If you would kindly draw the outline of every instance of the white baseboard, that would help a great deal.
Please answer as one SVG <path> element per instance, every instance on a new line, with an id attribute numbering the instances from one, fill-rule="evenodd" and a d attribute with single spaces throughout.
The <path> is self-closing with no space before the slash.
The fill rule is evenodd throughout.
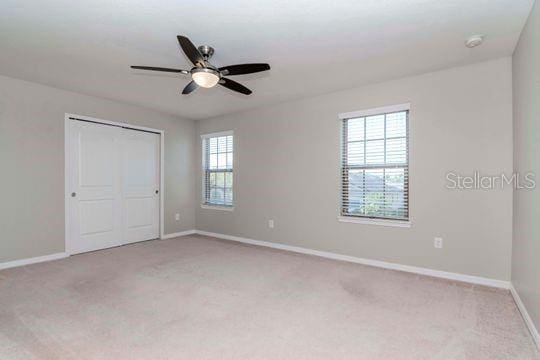
<path id="1" fill-rule="evenodd" d="M 267 247 L 327 258 L 383 268 L 447 279 L 498 288 L 506 289 L 510 289 L 510 282 L 508 281 L 487 278 L 461 274 L 430 269 L 375 260 L 362 258 L 322 251 L 276 243 L 251 239 L 211 232 L 196 230 L 197 234 L 228 240 L 249 244 Z"/>
<path id="2" fill-rule="evenodd" d="M 43 256 L 24 259 L 17 260 L 1 263 L 0 264 L 0 270 L 38 263 L 50 261 L 65 258 L 70 255 L 65 252 L 61 252 Z"/>
<path id="3" fill-rule="evenodd" d="M 198 230 L 188 230 L 164 235 L 161 239 L 169 239 L 189 235 L 198 234 L 228 240 L 249 244 L 289 251 L 332 259 L 389 269 L 413 273 L 476 284 L 512 290 L 510 282 L 506 281 L 474 276 L 442 271 L 387 262 L 376 260 L 368 259 L 322 251 L 271 242 L 256 240 L 235 236 Z M 15 267 L 37 263 L 65 258 L 70 255 L 65 252 L 43 256 L 0 263 L 0 270 Z M 515 299 L 519 299 L 516 294 L 515 289 L 511 291 Z M 527 321 L 533 324 L 529 317 Z M 524 309 L 523 305 L 520 306 Z"/>
<path id="4" fill-rule="evenodd" d="M 71 256 L 66 252 L 61 252 L 48 255 L 30 258 L 17 260 L 1 263 L 0 264 L 0 270 L 38 263 L 50 261 L 65 258 Z M 161 239 L 168 239 L 188 235 L 195 234 L 197 230 L 189 230 L 185 231 L 174 233 L 164 235 Z"/>
<path id="5" fill-rule="evenodd" d="M 161 239 L 169 239 L 182 236 L 191 235 L 196 233 L 196 230 L 185 230 L 187 231 L 183 231 L 174 233 L 166 234 L 161 237 Z"/>
<path id="6" fill-rule="evenodd" d="M 527 310 L 518 293 L 512 283 L 510 286 L 510 291 L 515 302 L 523 318 L 526 325 L 530 332 L 532 337 L 540 351 L 540 335 Z"/>

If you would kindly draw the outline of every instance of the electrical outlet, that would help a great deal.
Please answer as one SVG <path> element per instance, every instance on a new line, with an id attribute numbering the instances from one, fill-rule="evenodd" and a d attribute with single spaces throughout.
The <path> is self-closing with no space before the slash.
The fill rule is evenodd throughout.
<path id="1" fill-rule="evenodd" d="M 181 214 L 177 213 L 175 215 L 175 220 L 178 221 L 180 220 L 180 215 Z"/>
<path id="2" fill-rule="evenodd" d="M 436 248 L 440 249 L 443 248 L 443 239 L 439 237 L 435 237 L 434 240 L 433 246 Z"/>
<path id="3" fill-rule="evenodd" d="M 268 227 L 270 228 L 274 228 L 274 220 L 268 220 Z"/>

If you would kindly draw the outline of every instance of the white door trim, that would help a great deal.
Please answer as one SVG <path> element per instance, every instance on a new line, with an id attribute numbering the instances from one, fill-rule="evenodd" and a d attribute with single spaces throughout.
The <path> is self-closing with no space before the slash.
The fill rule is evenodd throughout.
<path id="1" fill-rule="evenodd" d="M 69 183 L 69 177 L 71 173 L 70 159 L 69 126 L 69 121 L 74 121 L 69 118 L 73 118 L 97 123 L 127 128 L 135 130 L 147 131 L 157 133 L 160 135 L 160 195 L 159 199 L 160 203 L 160 214 L 159 235 L 162 239 L 164 235 L 164 194 L 165 190 L 164 181 L 164 130 L 134 125 L 127 123 L 111 121 L 80 115 L 68 113 L 65 113 L 64 126 L 64 151 L 65 155 L 64 160 L 64 187 L 65 205 L 64 209 L 65 217 L 65 253 L 69 255 L 72 254 L 69 226 L 70 226 L 69 209 L 70 194 Z"/>

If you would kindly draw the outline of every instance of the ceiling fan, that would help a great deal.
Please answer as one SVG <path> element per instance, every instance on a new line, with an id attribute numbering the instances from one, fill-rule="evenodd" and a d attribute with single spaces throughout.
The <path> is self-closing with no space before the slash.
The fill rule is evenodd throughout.
<path id="1" fill-rule="evenodd" d="M 177 38 L 180 45 L 186 55 L 195 66 L 190 70 L 175 69 L 159 67 L 141 66 L 130 66 L 134 69 L 158 71 L 179 73 L 192 76 L 192 81 L 183 89 L 182 94 L 188 94 L 196 90 L 199 86 L 205 88 L 212 88 L 218 84 L 232 90 L 247 95 L 251 95 L 252 91 L 239 83 L 225 77 L 226 76 L 249 74 L 270 70 L 270 66 L 265 63 L 256 63 L 232 65 L 218 68 L 210 64 L 209 60 L 214 52 L 213 48 L 205 45 L 197 47 L 185 36 L 178 35 Z"/>

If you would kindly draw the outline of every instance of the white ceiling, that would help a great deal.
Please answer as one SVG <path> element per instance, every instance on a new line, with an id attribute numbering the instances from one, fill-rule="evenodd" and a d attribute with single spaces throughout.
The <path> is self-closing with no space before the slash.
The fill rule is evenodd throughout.
<path id="1" fill-rule="evenodd" d="M 16 0 L 3 0 L 0 9 L 0 74 L 36 82 L 91 95 L 132 103 L 194 119 L 206 118 L 260 106 L 359 86 L 365 84 L 510 55 L 513 50 L 534 0 L 248 0 Z M 179 95 L 189 79 L 183 75 L 130 70 L 129 65 L 141 65 L 190 68 L 188 60 L 181 52 L 176 39 L 177 34 L 187 35 L 196 45 L 208 44 L 217 50 L 211 62 L 218 66 L 248 62 L 267 62 L 273 67 L 270 72 L 233 77 L 254 91 L 251 96 L 239 95 L 220 87 L 212 89 L 200 89 L 188 96 Z M 470 50 L 464 46 L 465 39 L 472 34 L 486 34 L 486 42 L 480 47 Z"/>

